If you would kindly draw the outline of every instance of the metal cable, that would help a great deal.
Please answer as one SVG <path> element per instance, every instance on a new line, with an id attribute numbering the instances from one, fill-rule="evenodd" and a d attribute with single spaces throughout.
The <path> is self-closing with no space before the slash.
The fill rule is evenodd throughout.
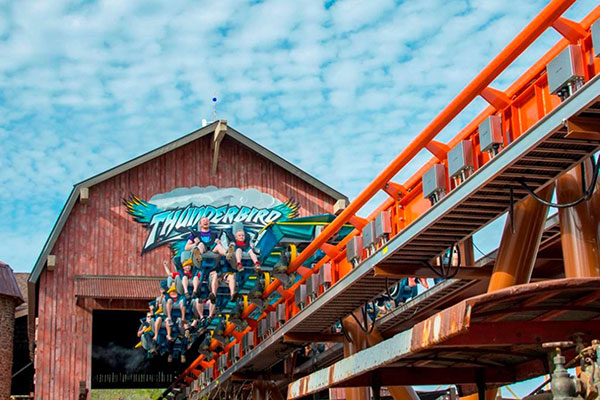
<path id="1" fill-rule="evenodd" d="M 351 338 L 346 331 L 342 321 L 340 318 L 339 322 L 341 326 L 342 333 L 347 341 L 350 343 L 352 343 L 352 339 Z"/>
<path id="2" fill-rule="evenodd" d="M 572 207 L 589 200 L 594 192 L 600 170 L 600 154 L 597 159 L 591 157 L 593 172 L 592 179 L 589 187 L 585 188 L 581 197 L 578 199 L 571 202 L 562 204 L 549 202 L 539 197 L 527 184 L 524 178 L 517 178 L 516 181 L 537 201 L 547 206 L 557 208 L 567 208 Z M 581 166 L 582 170 L 582 184 L 585 185 L 585 168 L 582 162 Z"/>
<path id="3" fill-rule="evenodd" d="M 362 331 L 366 333 L 367 331 L 367 330 L 363 325 L 358 319 L 355 315 L 354 312 L 351 312 L 350 314 L 353 318 Z"/>
<path id="4" fill-rule="evenodd" d="M 424 262 L 427 267 L 435 273 L 438 277 L 445 279 L 451 279 L 455 277 L 459 271 L 461 266 L 461 255 L 460 248 L 458 244 L 453 244 L 450 248 L 450 255 L 448 259 L 447 265 L 444 265 L 444 259 L 445 258 L 441 257 L 440 264 L 440 270 L 435 269 L 428 261 Z M 456 267 L 455 271 L 450 274 L 452 267 L 452 260 L 455 248 L 457 253 L 458 259 L 458 264 Z"/>
<path id="5" fill-rule="evenodd" d="M 388 277 L 386 275 L 385 280 L 385 288 L 386 288 L 385 292 L 389 299 L 393 299 L 393 295 L 392 297 L 389 287 Z"/>
<path id="6" fill-rule="evenodd" d="M 479 249 L 474 242 L 473 240 L 473 245 L 476 250 L 483 256 L 485 257 L 487 255 Z"/>
<path id="7" fill-rule="evenodd" d="M 361 323 L 354 313 L 355 312 L 351 312 L 350 314 L 353 318 L 362 331 L 367 334 L 371 334 L 373 332 L 376 320 L 376 315 L 372 322 L 370 328 L 369 325 L 368 320 L 367 303 L 365 303 L 365 305 L 361 308 L 361 312 L 363 317 L 364 322 Z"/>

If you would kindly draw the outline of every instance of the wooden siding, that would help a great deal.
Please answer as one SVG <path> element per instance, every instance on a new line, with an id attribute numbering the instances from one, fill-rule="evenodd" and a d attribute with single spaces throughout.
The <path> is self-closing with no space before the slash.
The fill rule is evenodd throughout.
<path id="1" fill-rule="evenodd" d="M 302 216 L 333 211 L 334 199 L 251 150 L 226 136 L 221 144 L 217 175 L 210 174 L 211 150 L 211 136 L 207 136 L 122 173 L 90 188 L 87 204 L 76 203 L 52 251 L 56 256 L 56 269 L 51 272 L 43 270 L 39 282 L 36 363 L 36 399 L 75 399 L 78 395 L 80 381 L 85 381 L 90 388 L 92 341 L 92 309 L 76 305 L 74 275 L 87 275 L 162 276 L 161 261 L 169 257 L 169 250 L 165 245 L 140 257 L 141 249 L 148 232 L 142 225 L 132 221 L 121 201 L 132 193 L 147 200 L 155 194 L 167 192 L 179 187 L 205 186 L 254 188 L 282 200 L 293 198 L 300 202 Z"/>

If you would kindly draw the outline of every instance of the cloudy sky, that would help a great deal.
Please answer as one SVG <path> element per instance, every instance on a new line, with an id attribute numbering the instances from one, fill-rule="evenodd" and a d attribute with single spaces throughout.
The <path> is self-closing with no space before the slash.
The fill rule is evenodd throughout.
<path id="1" fill-rule="evenodd" d="M 353 198 L 487 62 L 509 42 L 548 1 L 496 0 L 459 1 L 437 0 L 403 1 L 308 0 L 247 2 L 222 0 L 210 2 L 156 1 L 0 1 L 0 257 L 18 271 L 30 270 L 73 184 L 199 128 L 202 118 L 213 120 L 211 98 L 218 95 L 217 117 L 227 119 L 229 124 L 315 176 Z M 499 88 L 505 87 L 559 38 L 550 30 L 494 84 Z M 447 140 L 485 105 L 476 100 L 438 139 Z M 578 20 L 590 11 L 596 1 L 580 0 L 565 16 Z M 423 154 L 401 174 L 404 179 L 429 157 Z"/>

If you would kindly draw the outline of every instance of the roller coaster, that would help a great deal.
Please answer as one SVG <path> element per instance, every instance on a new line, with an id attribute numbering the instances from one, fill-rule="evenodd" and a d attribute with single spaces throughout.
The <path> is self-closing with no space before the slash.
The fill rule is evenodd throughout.
<path id="1" fill-rule="evenodd" d="M 164 339 L 154 341 L 147 337 L 140 344 L 146 351 L 167 353 L 176 357 L 194 354 L 185 370 L 163 394 L 161 398 L 272 398 L 316 396 L 327 389 L 345 388 L 345 399 L 379 398 L 383 386 L 394 399 L 416 399 L 412 385 L 455 384 L 460 397 L 494 398 L 497 387 L 550 373 L 552 391 L 536 390 L 531 396 L 597 398 L 600 387 L 598 340 L 600 336 L 600 193 L 598 187 L 600 133 L 600 5 L 578 23 L 562 16 L 575 0 L 552 0 L 390 163 L 367 187 L 338 213 L 273 223 L 250 235 L 258 263 L 244 255 L 235 268 L 231 255 L 207 254 L 200 258 L 187 249 L 176 253 L 172 264 L 182 271 L 185 264 L 195 266 L 199 280 L 198 289 L 189 281 L 190 299 L 209 304 L 208 311 L 185 301 L 180 313 L 196 313 L 198 324 L 192 328 L 171 304 L 172 340 L 166 340 L 166 322 L 156 323 L 156 311 L 164 312 L 169 291 L 185 298 L 175 272 L 163 289 L 163 299 L 157 299 L 140 336 L 156 334 Z M 505 91 L 490 87 L 494 80 L 545 31 L 552 28 L 563 37 Z M 504 214 L 508 215 L 498 250 L 476 261 L 474 255 L 472 235 Z M 479 96 L 490 105 L 446 144 L 434 139 L 453 119 Z M 392 181 L 424 148 L 434 156 L 403 184 Z M 365 219 L 356 214 L 381 190 L 389 197 Z M 211 297 L 210 271 L 217 271 L 221 282 L 235 275 L 237 292 L 223 283 Z M 433 277 L 435 284 L 419 294 L 418 285 Z M 564 367 L 579 366 L 576 377 L 571 377 Z M 548 217 L 550 207 L 558 208 L 558 213 Z M 222 242 L 236 242 L 231 235 Z"/>

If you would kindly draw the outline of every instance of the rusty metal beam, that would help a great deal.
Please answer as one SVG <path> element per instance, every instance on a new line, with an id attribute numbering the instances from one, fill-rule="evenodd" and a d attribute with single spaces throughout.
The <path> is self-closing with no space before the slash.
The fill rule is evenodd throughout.
<path id="1" fill-rule="evenodd" d="M 515 307 L 508 309 L 487 311 L 478 315 L 484 317 L 489 321 L 501 321 L 507 317 L 514 315 L 516 313 L 544 313 L 549 312 L 555 307 L 548 305 L 545 306 Z M 596 313 L 600 314 L 600 307 L 595 307 L 580 305 L 566 304 L 559 307 L 563 311 L 574 311 L 590 313 Z"/>
<path id="2" fill-rule="evenodd" d="M 508 321 L 504 322 L 496 322 L 474 323 L 469 327 L 469 334 L 459 335 L 447 340 L 442 344 L 437 345 L 437 348 L 442 348 L 446 346 L 453 347 L 461 346 L 465 347 L 496 346 L 506 346 L 526 344 L 532 344 L 557 341 L 562 341 L 576 333 L 582 333 L 590 337 L 594 337 L 600 334 L 600 324 L 592 324 L 588 321 L 529 321 L 525 322 L 519 321 Z"/>
<path id="3" fill-rule="evenodd" d="M 595 292 L 590 294 L 574 300 L 567 305 L 574 306 L 579 306 L 586 305 L 600 299 L 600 292 Z M 546 321 L 554 319 L 566 313 L 568 310 L 563 307 L 559 309 L 550 311 L 535 318 L 535 320 L 542 321 Z"/>
<path id="4" fill-rule="evenodd" d="M 403 385 L 454 384 L 475 383 L 477 377 L 482 373 L 485 377 L 487 382 L 501 384 L 514 382 L 515 377 L 514 373 L 504 368 L 474 368 L 468 367 L 438 368 L 416 367 L 385 367 L 371 371 L 352 379 L 347 380 L 342 384 L 331 386 L 334 387 L 349 387 L 370 386 L 375 382 L 380 386 Z"/>
<path id="5" fill-rule="evenodd" d="M 595 278 L 587 279 L 563 279 L 508 288 L 471 298 L 438 313 L 402 332 L 369 348 L 349 356 L 325 369 L 320 370 L 290 384 L 287 398 L 292 399 L 311 394 L 332 386 L 342 386 L 356 378 L 358 384 L 365 384 L 363 375 L 386 366 L 408 366 L 401 363 L 414 365 L 417 360 L 428 360 L 434 363 L 436 353 L 440 353 L 438 359 L 451 359 L 453 354 L 440 354 L 445 351 L 454 352 L 456 348 L 468 349 L 474 347 L 494 347 L 528 345 L 537 347 L 543 342 L 563 340 L 576 333 L 584 333 L 583 341 L 600 336 L 600 324 L 589 323 L 593 315 L 586 320 L 534 321 L 480 322 L 487 321 L 481 309 L 491 307 L 510 308 L 510 304 L 519 299 L 530 299 L 538 294 L 555 293 L 557 301 L 550 296 L 551 304 L 539 305 L 540 309 L 547 309 L 552 306 L 560 308 L 562 304 L 558 300 L 568 303 L 565 293 L 590 293 L 598 291 L 600 279 Z M 419 379 L 431 378 L 433 384 L 437 378 L 432 363 L 431 373 Z M 580 314 L 572 313 L 566 318 L 579 318 Z M 534 371 L 525 371 L 529 375 L 540 372 L 539 368 Z M 514 371 L 518 371 L 520 367 L 516 364 Z M 477 357 L 470 359 L 475 362 Z"/>
<path id="6" fill-rule="evenodd" d="M 364 373 L 395 361 L 413 352 L 428 348 L 468 329 L 470 309 L 466 307 L 466 303 L 462 302 L 451 308 L 443 311 L 433 316 L 409 329 L 356 354 L 348 355 L 342 360 L 325 369 L 320 370 L 290 384 L 288 388 L 288 399 L 294 399 L 323 390 L 334 385 L 342 386 L 345 381 L 356 378 Z"/>

